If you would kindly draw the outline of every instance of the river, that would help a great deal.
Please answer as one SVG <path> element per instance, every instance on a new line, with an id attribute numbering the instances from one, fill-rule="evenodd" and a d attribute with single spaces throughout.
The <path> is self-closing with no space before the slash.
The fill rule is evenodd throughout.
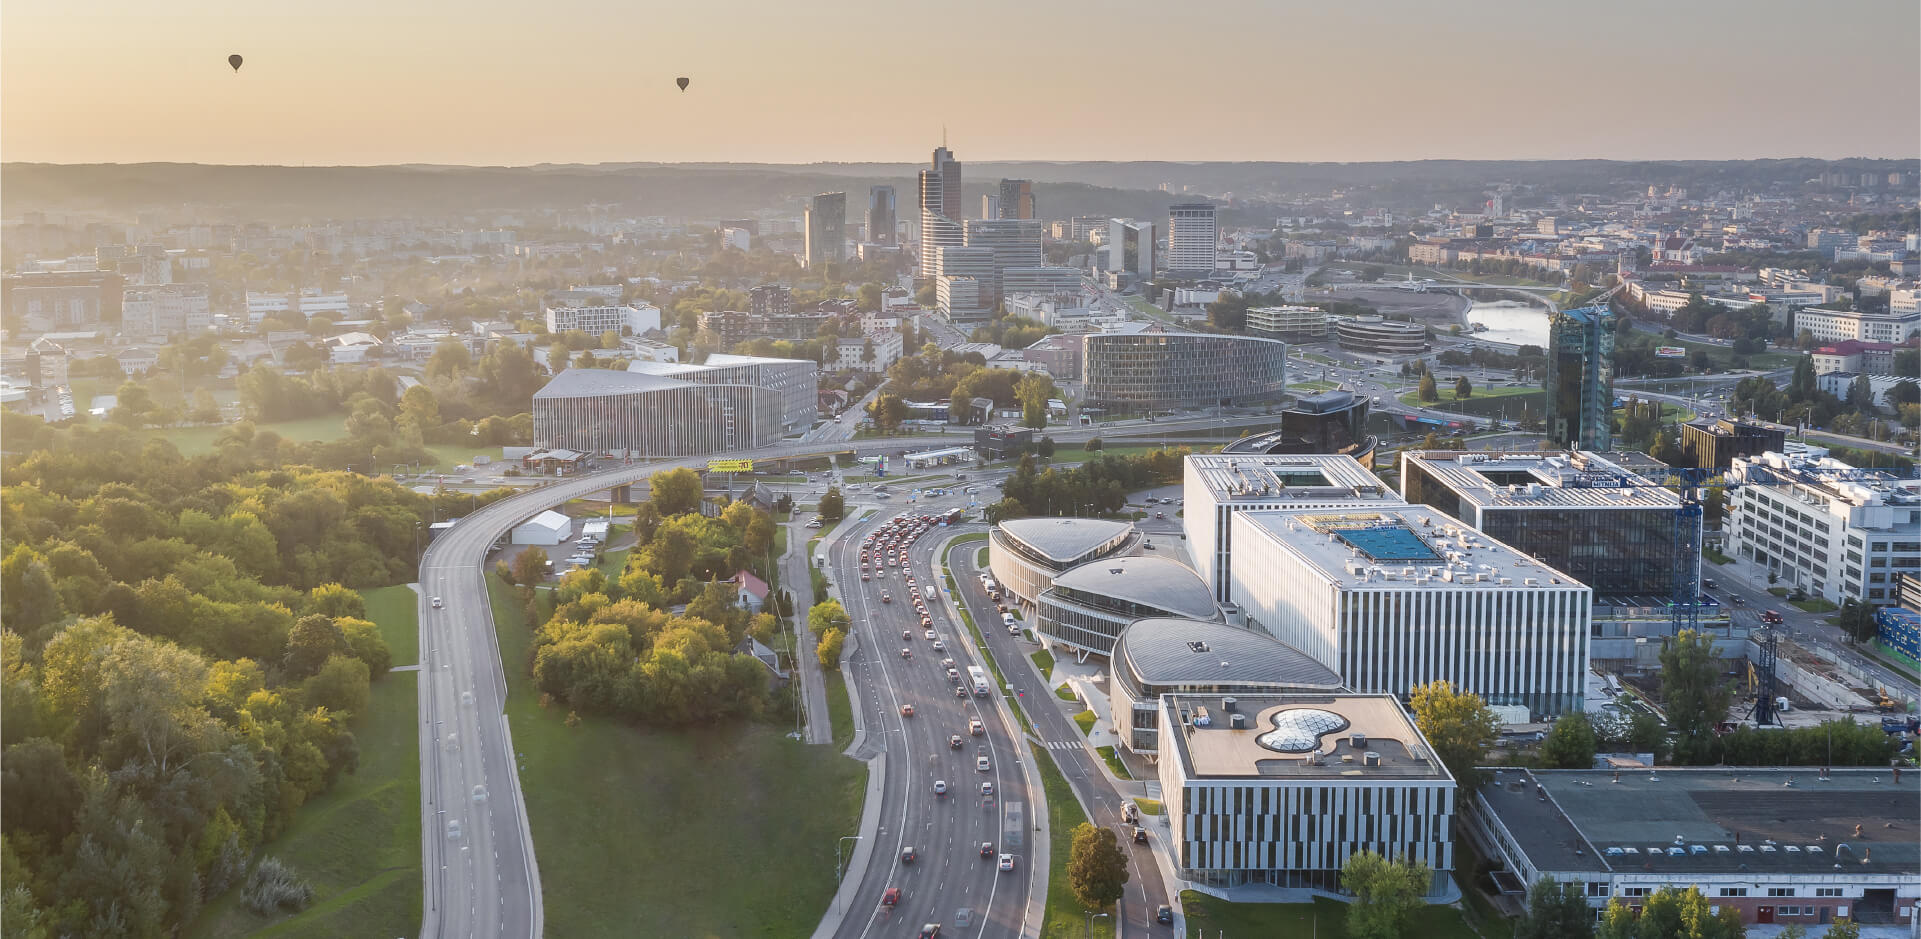
<path id="1" fill-rule="evenodd" d="M 1519 345 L 1535 345 L 1545 349 L 1548 344 L 1548 314 L 1542 307 L 1523 302 L 1510 300 L 1473 302 L 1464 316 L 1468 323 L 1485 325 L 1487 329 L 1471 334 L 1476 338 Z"/>

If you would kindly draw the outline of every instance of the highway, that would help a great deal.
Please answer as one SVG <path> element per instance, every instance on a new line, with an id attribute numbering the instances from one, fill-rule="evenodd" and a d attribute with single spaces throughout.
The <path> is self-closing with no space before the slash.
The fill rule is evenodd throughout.
<path id="1" fill-rule="evenodd" d="M 857 649 L 847 660 L 858 693 L 853 705 L 862 711 L 868 747 L 885 747 L 887 774 L 880 810 L 880 826 L 863 883 L 853 892 L 837 935 L 849 939 L 910 935 L 923 924 L 941 923 L 943 936 L 1014 937 L 1039 929 L 1026 919 L 1032 872 L 1029 851 L 1035 823 L 1023 765 L 1027 758 L 999 692 L 961 697 L 941 660 L 951 658 L 964 683 L 969 665 L 981 665 L 932 565 L 935 545 L 953 530 L 934 525 L 911 543 L 907 566 L 876 565 L 877 547 L 869 550 L 870 581 L 861 581 L 862 538 L 894 518 L 921 510 L 931 513 L 964 503 L 949 499 L 945 504 L 888 506 L 863 522 L 853 513 L 829 552 L 830 575 L 852 620 Z M 920 590 L 937 640 L 927 640 L 909 591 Z M 1001 852 L 1014 855 L 1014 871 L 1000 872 L 997 862 Z M 896 906 L 881 902 L 889 887 L 902 891 Z M 969 720 L 981 720 L 983 734 L 970 735 Z M 988 757 L 990 770 L 977 770 L 977 757 Z M 948 793 L 935 794 L 935 781 L 945 781 Z M 982 782 L 993 783 L 993 795 L 982 795 Z M 917 858 L 908 864 L 901 857 L 910 847 Z M 981 856 L 983 842 L 994 845 L 988 857 Z M 912 705 L 915 714 L 903 717 L 902 707 Z M 936 598 L 924 599 L 931 584 Z"/>
<path id="2" fill-rule="evenodd" d="M 955 545 L 947 559 L 961 594 L 995 658 L 1018 691 L 1024 691 L 1027 712 L 1053 760 L 1084 806 L 1091 807 L 1091 822 L 1115 830 L 1130 861 L 1129 878 L 1119 905 L 1120 920 L 1119 937 L 1164 937 L 1172 934 L 1171 928 L 1154 924 L 1155 909 L 1170 902 L 1153 851 L 1167 849 L 1155 827 L 1150 825 L 1150 845 L 1135 844 L 1130 838 L 1131 826 L 1123 826 L 1121 812 L 1122 797 L 1108 781 L 1078 726 L 1062 709 L 1046 683 L 1037 681 L 1028 655 L 1040 645 L 1013 636 L 997 626 L 999 615 L 978 578 L 981 569 L 974 563 L 980 543 Z M 1032 610 L 1025 625 L 1032 627 Z"/>

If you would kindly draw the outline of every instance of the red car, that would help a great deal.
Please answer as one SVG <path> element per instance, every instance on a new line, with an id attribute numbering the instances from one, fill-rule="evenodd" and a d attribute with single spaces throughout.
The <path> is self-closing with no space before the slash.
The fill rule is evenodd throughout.
<path id="1" fill-rule="evenodd" d="M 882 896 L 882 905 L 887 906 L 894 906 L 898 904 L 902 894 L 900 888 L 896 887 L 888 887 Z"/>

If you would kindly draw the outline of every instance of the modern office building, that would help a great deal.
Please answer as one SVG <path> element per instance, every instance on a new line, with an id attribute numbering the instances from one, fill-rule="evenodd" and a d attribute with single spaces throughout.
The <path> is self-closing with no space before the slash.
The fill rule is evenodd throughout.
<path id="1" fill-rule="evenodd" d="M 1107 271 L 1150 279 L 1155 271 L 1155 227 L 1153 223 L 1124 219 L 1110 219 L 1105 244 L 1107 251 Z"/>
<path id="2" fill-rule="evenodd" d="M 1712 908 L 1731 907 L 1748 923 L 1801 925 L 1811 934 L 1836 921 L 1911 926 L 1921 899 L 1921 847 L 1915 836 L 1915 806 L 1921 802 L 1921 775 L 1879 768 L 1763 767 L 1661 767 L 1656 771 L 1490 769 L 1491 781 L 1473 797 L 1475 811 L 1463 814 L 1463 830 L 1502 871 L 1495 876 L 1503 882 L 1529 886 L 1542 877 L 1576 885 L 1597 913 L 1615 899 L 1635 911 L 1658 890 L 1698 888 Z"/>
<path id="3" fill-rule="evenodd" d="M 819 270 L 823 265 L 843 263 L 846 259 L 846 192 L 821 193 L 812 197 L 805 211 L 804 265 L 811 270 Z"/>
<path id="4" fill-rule="evenodd" d="M 127 288 L 123 297 L 121 329 L 124 334 L 140 336 L 171 336 L 205 332 L 211 325 L 210 292 L 205 283 L 177 283 L 146 287 Z"/>
<path id="5" fill-rule="evenodd" d="M 1546 386 L 1547 438 L 1566 448 L 1603 452 L 1611 448 L 1613 389 L 1614 317 L 1606 306 L 1598 306 L 1562 311 L 1551 315 Z"/>
<path id="6" fill-rule="evenodd" d="M 1426 352 L 1429 347 L 1426 327 L 1420 323 L 1389 320 L 1373 313 L 1339 318 L 1334 321 L 1335 336 L 1338 344 L 1344 350 L 1379 356 L 1415 356 Z"/>
<path id="7" fill-rule="evenodd" d="M 1878 605 L 1896 602 L 1901 574 L 1921 571 L 1921 480 L 1899 478 L 1885 471 L 1853 468 L 1816 450 L 1807 455 L 1767 453 L 1751 458 L 1735 458 L 1726 478 L 1729 483 L 1724 538 L 1726 553 L 1764 566 L 1785 588 L 1798 588 L 1837 605 L 1851 599 Z"/>
<path id="8" fill-rule="evenodd" d="M 1160 698 L 1167 694 L 1257 695 L 1262 694 L 1329 694 L 1342 691 L 1339 676 L 1314 659 L 1262 633 L 1219 623 L 1182 619 L 1149 618 L 1128 625 L 1116 641 L 1109 661 L 1109 718 L 1122 744 L 1135 753 L 1152 758 L 1158 753 L 1159 734 L 1158 715 Z"/>
<path id="9" fill-rule="evenodd" d="M 1739 418 L 1698 419 L 1684 424 L 1681 429 L 1681 446 L 1687 467 L 1706 469 L 1728 469 L 1735 457 L 1751 457 L 1767 452 L 1780 452 L 1784 450 L 1787 434 L 1793 429 L 1784 425 Z"/>
<path id="10" fill-rule="evenodd" d="M 1036 636 L 1050 648 L 1062 647 L 1077 652 L 1108 656 L 1122 630 L 1137 620 L 1155 617 L 1171 617 L 1222 623 L 1225 617 L 1205 584 L 1189 567 L 1160 556 L 1110 557 L 1084 564 L 1055 576 L 1052 586 L 1041 592 L 1036 601 Z"/>
<path id="11" fill-rule="evenodd" d="M 651 304 L 640 303 L 633 305 L 549 306 L 544 309 L 544 316 L 548 331 L 555 334 L 571 331 L 579 331 L 596 338 L 609 331 L 619 334 L 637 336 L 651 330 L 659 330 L 661 323 L 661 311 Z"/>
<path id="12" fill-rule="evenodd" d="M 1001 218 L 999 194 L 991 193 L 981 195 L 981 219 L 997 219 Z"/>
<path id="13" fill-rule="evenodd" d="M 601 369 L 565 369 L 533 395 L 534 446 L 624 457 L 688 456 L 751 449 L 777 443 L 784 432 L 782 392 L 749 384 L 700 383 L 657 375 Z"/>
<path id="14" fill-rule="evenodd" d="M 1037 218 L 1032 180 L 1023 179 L 1002 179 L 999 185 L 997 218 L 1019 220 L 1032 220 Z"/>
<path id="15" fill-rule="evenodd" d="M 898 245 L 897 195 L 894 186 L 884 185 L 871 186 L 866 219 L 865 242 L 880 245 L 889 246 Z"/>
<path id="16" fill-rule="evenodd" d="M 1083 360 L 1084 404 L 1110 411 L 1132 413 L 1219 406 L 1277 403 L 1285 398 L 1286 345 L 1278 340 L 1214 334 L 1171 332 L 1155 327 L 1134 332 L 1092 333 L 1085 336 Z"/>
<path id="17" fill-rule="evenodd" d="M 1872 313 L 1832 310 L 1819 307 L 1806 307 L 1795 312 L 1794 317 L 1796 335 L 1805 330 L 1819 342 L 1856 341 L 1901 344 L 1921 333 L 1921 313 Z"/>
<path id="18" fill-rule="evenodd" d="M 1348 689 L 1407 696 L 1417 686 L 1442 679 L 1495 705 L 1526 706 L 1534 717 L 1547 720 L 1581 707 L 1589 656 L 1592 592 L 1574 579 L 1425 506 L 1405 506 L 1368 510 L 1350 509 L 1243 512 L 1232 516 L 1234 558 L 1230 594 L 1252 628 L 1260 628 L 1338 671 Z"/>
<path id="19" fill-rule="evenodd" d="M 1284 457 L 1256 455 L 1199 454 L 1186 457 L 1183 478 L 1183 531 L 1193 564 L 1220 602 L 1229 601 L 1232 557 L 1232 516 L 1238 512 L 1301 508 L 1353 508 L 1403 505 L 1399 495 L 1352 457 L 1344 455 L 1291 455 Z"/>
<path id="20" fill-rule="evenodd" d="M 768 317 L 787 316 L 793 312 L 792 291 L 790 286 L 783 284 L 762 284 L 749 289 L 749 310 L 755 317 Z"/>
<path id="21" fill-rule="evenodd" d="M 810 426 L 817 415 L 818 402 L 817 383 L 818 364 L 811 360 L 790 359 L 714 353 L 701 364 L 648 361 L 634 361 L 628 367 L 629 372 L 672 378 L 700 384 L 741 385 L 772 390 L 780 395 L 779 421 L 788 430 Z"/>
<path id="22" fill-rule="evenodd" d="M 1171 276 L 1210 277 L 1215 273 L 1219 238 L 1217 207 L 1210 203 L 1183 203 L 1170 206 L 1167 234 L 1168 244 L 1164 268 Z"/>
<path id="23" fill-rule="evenodd" d="M 990 317 L 992 310 L 991 294 L 984 286 L 979 278 L 972 276 L 942 276 L 936 279 L 936 305 L 941 315 L 955 322 L 981 321 Z"/>
<path id="24" fill-rule="evenodd" d="M 929 279 L 938 276 L 936 257 L 938 249 L 944 247 L 958 247 L 964 244 L 964 230 L 962 226 L 962 165 L 944 145 L 934 151 L 930 169 L 919 171 L 917 204 L 920 226 L 920 257 L 919 276 Z"/>
<path id="25" fill-rule="evenodd" d="M 1044 264 L 1044 257 L 1040 222 L 1029 220 L 981 219 L 966 221 L 964 228 L 964 243 L 967 248 L 990 250 L 993 257 L 992 265 L 993 287 L 999 300 L 1003 272 L 1013 268 L 1038 268 Z"/>
<path id="26" fill-rule="evenodd" d="M 974 433 L 976 453 L 981 460 L 990 461 L 1016 458 L 1032 450 L 1035 437 L 1035 430 L 1010 423 L 978 427 Z"/>
<path id="27" fill-rule="evenodd" d="M 1325 339 L 1329 331 L 1329 320 L 1325 311 L 1315 306 L 1285 305 L 1279 306 L 1248 308 L 1246 315 L 1246 329 L 1250 332 L 1289 340 L 1316 341 Z"/>
<path id="28" fill-rule="evenodd" d="M 1244 437 L 1223 447 L 1221 452 L 1232 454 L 1340 454 L 1368 464 L 1371 460 L 1377 438 L 1367 433 L 1368 398 L 1352 391 L 1338 389 L 1301 397 L 1281 411 L 1279 430 Z"/>
<path id="29" fill-rule="evenodd" d="M 1343 892 L 1340 870 L 1351 855 L 1363 851 L 1420 861 L 1434 873 L 1427 894 L 1444 896 L 1454 861 L 1452 840 L 1457 798 L 1457 784 L 1398 702 L 1383 694 L 1229 696 L 1175 694 L 1158 699 L 1162 802 L 1172 831 L 1171 857 L 1177 877 L 1220 888 L 1259 882 L 1285 888 Z"/>
<path id="30" fill-rule="evenodd" d="M 1692 533 L 1676 531 L 1681 498 L 1674 492 L 1595 453 L 1542 451 L 1482 452 L 1408 450 L 1400 454 L 1401 495 L 1408 503 L 1432 506 L 1489 537 L 1570 576 L 1593 590 L 1597 604 L 1624 606 L 1662 606 L 1674 595 L 1677 575 L 1698 584 L 1702 518 L 1697 514 L 1689 522 Z M 1684 575 L 1676 560 L 1688 565 Z"/>
<path id="31" fill-rule="evenodd" d="M 993 312 L 999 289 L 995 250 L 989 247 L 956 245 L 933 247 L 933 275 L 936 279 L 939 312 L 948 319 L 969 320 L 986 319 Z"/>
<path id="32" fill-rule="evenodd" d="M 1004 301 L 1025 294 L 1057 297 L 1064 296 L 1077 296 L 1082 292 L 1083 276 L 1081 269 L 1071 267 L 1043 265 L 1028 267 L 1009 267 L 1000 271 L 1000 292 Z"/>
<path id="33" fill-rule="evenodd" d="M 1073 568 L 1107 557 L 1130 552 L 1140 541 L 1132 523 L 1097 519 L 1043 517 L 1009 520 L 996 525 L 989 534 L 989 569 L 993 576 L 1016 601 L 1032 606 L 1042 592 L 1052 585 L 1055 577 Z"/>

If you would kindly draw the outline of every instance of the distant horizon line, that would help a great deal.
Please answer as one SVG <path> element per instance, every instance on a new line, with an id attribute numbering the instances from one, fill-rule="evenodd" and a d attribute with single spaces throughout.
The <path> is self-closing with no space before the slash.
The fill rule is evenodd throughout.
<path id="1" fill-rule="evenodd" d="M 1282 166 L 1378 166 L 1407 164 L 1528 163 L 1655 163 L 1688 164 L 1817 162 L 1822 163 L 1872 162 L 1921 162 L 1921 154 L 1909 156 L 1855 156 L 1831 158 L 1812 156 L 1775 156 L 1708 158 L 1532 157 L 1481 158 L 1431 157 L 1388 160 L 1286 160 L 1230 159 L 1181 160 L 1167 159 L 1073 159 L 1009 158 L 959 159 L 961 164 L 1109 165 L 1161 164 L 1175 166 L 1270 165 Z M 0 166 L 95 167 L 185 166 L 231 168 L 328 169 L 433 168 L 492 169 L 595 168 L 657 166 L 824 167 L 917 166 L 926 161 L 880 160 L 820 160 L 801 162 L 762 160 L 635 160 L 588 162 L 545 161 L 536 163 L 461 163 L 418 161 L 371 163 L 236 163 L 157 159 L 136 161 L 98 161 L 64 162 L 41 160 L 0 160 Z"/>

